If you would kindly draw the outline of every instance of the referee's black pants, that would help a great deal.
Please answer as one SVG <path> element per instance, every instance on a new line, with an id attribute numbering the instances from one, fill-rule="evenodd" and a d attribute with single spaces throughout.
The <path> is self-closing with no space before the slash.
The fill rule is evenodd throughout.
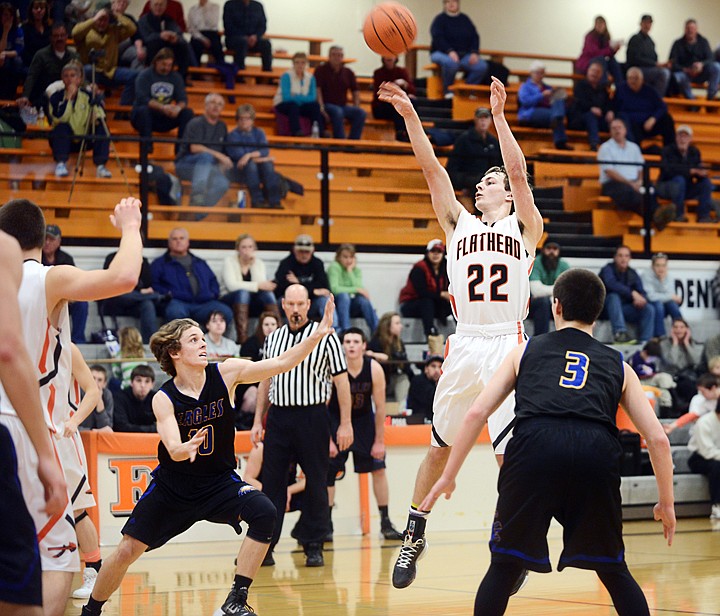
<path id="1" fill-rule="evenodd" d="M 269 410 L 265 433 L 262 478 L 263 490 L 277 508 L 277 520 L 272 542 L 273 547 L 279 542 L 285 512 L 288 481 L 288 469 L 291 461 L 296 461 L 301 467 L 306 479 L 306 485 L 301 513 L 297 528 L 297 540 L 304 545 L 310 543 L 322 543 L 329 530 L 329 513 L 326 483 L 329 461 L 330 420 L 326 404 L 319 405 L 286 407 L 272 405 Z"/>

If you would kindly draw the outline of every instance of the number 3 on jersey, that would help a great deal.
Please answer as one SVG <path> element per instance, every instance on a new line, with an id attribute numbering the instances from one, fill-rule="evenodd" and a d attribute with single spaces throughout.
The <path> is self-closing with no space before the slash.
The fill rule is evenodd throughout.
<path id="1" fill-rule="evenodd" d="M 489 301 L 496 302 L 508 302 L 508 294 L 501 292 L 501 287 L 508 282 L 508 267 L 504 264 L 494 264 L 490 266 L 490 294 Z M 479 264 L 472 264 L 468 266 L 468 292 L 470 301 L 485 301 L 485 293 L 480 291 L 479 288 L 485 280 L 485 273 L 483 265 Z"/>
<path id="2" fill-rule="evenodd" d="M 567 351 L 564 357 L 568 360 L 565 367 L 565 374 L 560 377 L 559 384 L 561 387 L 577 389 L 582 389 L 587 381 L 588 369 L 590 361 L 588 356 L 582 353 L 573 351 Z"/>

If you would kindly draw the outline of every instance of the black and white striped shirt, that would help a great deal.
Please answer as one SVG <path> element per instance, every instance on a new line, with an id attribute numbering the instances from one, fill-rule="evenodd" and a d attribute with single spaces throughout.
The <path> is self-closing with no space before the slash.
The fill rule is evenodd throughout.
<path id="1" fill-rule="evenodd" d="M 330 399 L 332 387 L 332 377 L 347 371 L 347 366 L 341 342 L 335 333 L 325 337 L 300 364 L 288 372 L 271 377 L 269 396 L 270 403 L 277 406 L 306 406 L 326 403 Z M 311 321 L 298 330 L 292 331 L 287 324 L 267 336 L 264 348 L 264 359 L 276 357 L 308 337 L 319 327 L 319 323 Z"/>

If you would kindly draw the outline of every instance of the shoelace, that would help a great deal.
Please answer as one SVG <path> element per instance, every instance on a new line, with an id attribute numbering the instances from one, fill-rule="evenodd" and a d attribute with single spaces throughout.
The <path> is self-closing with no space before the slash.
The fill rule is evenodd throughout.
<path id="1" fill-rule="evenodd" d="M 405 542 L 401 548 L 400 554 L 395 567 L 408 568 L 415 560 L 417 555 L 424 543 L 421 538 L 414 542 L 406 538 Z"/>

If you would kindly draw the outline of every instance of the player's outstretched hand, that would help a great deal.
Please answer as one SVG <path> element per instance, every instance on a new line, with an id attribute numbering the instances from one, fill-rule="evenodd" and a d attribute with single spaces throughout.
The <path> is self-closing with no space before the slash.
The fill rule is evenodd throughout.
<path id="1" fill-rule="evenodd" d="M 414 109 L 411 100 L 405 91 L 398 85 L 392 82 L 383 82 L 378 89 L 378 96 L 379 100 L 392 104 L 395 109 L 400 115 L 404 117 L 412 113 Z"/>
<path id="2" fill-rule="evenodd" d="M 664 505 L 658 503 L 653 507 L 654 519 L 662 522 L 664 538 L 668 541 L 668 546 L 672 545 L 673 540 L 676 528 L 676 515 L 673 505 Z"/>
<path id="3" fill-rule="evenodd" d="M 182 445 L 185 450 L 191 463 L 194 462 L 199 448 L 203 443 L 205 439 L 208 428 L 207 425 L 198 431 L 194 436 Z"/>
<path id="4" fill-rule="evenodd" d="M 431 489 L 430 491 L 420 505 L 420 509 L 424 511 L 430 511 L 441 494 L 445 493 L 445 498 L 449 499 L 454 491 L 456 486 L 455 481 L 447 479 L 441 476 Z"/>
<path id="5" fill-rule="evenodd" d="M 500 115 L 504 112 L 504 107 L 507 96 L 504 84 L 500 80 L 493 76 L 490 88 L 491 92 L 490 99 L 491 112 L 493 116 Z"/>
<path id="6" fill-rule="evenodd" d="M 60 514 L 64 509 L 67 498 L 67 488 L 63 473 L 56 459 L 54 458 L 41 458 L 38 461 L 38 476 L 44 488 L 45 503 L 44 512 L 48 517 L 53 517 Z"/>
<path id="7" fill-rule="evenodd" d="M 126 226 L 134 226 L 139 229 L 141 222 L 141 204 L 140 200 L 133 197 L 123 198 L 114 208 L 114 213 L 110 215 L 111 224 L 122 231 Z"/>
<path id="8" fill-rule="evenodd" d="M 335 307 L 334 296 L 331 292 L 328 297 L 328 300 L 325 305 L 323 317 L 320 323 L 319 327 L 316 331 L 322 336 L 328 335 L 333 332 L 333 319 Z"/>

